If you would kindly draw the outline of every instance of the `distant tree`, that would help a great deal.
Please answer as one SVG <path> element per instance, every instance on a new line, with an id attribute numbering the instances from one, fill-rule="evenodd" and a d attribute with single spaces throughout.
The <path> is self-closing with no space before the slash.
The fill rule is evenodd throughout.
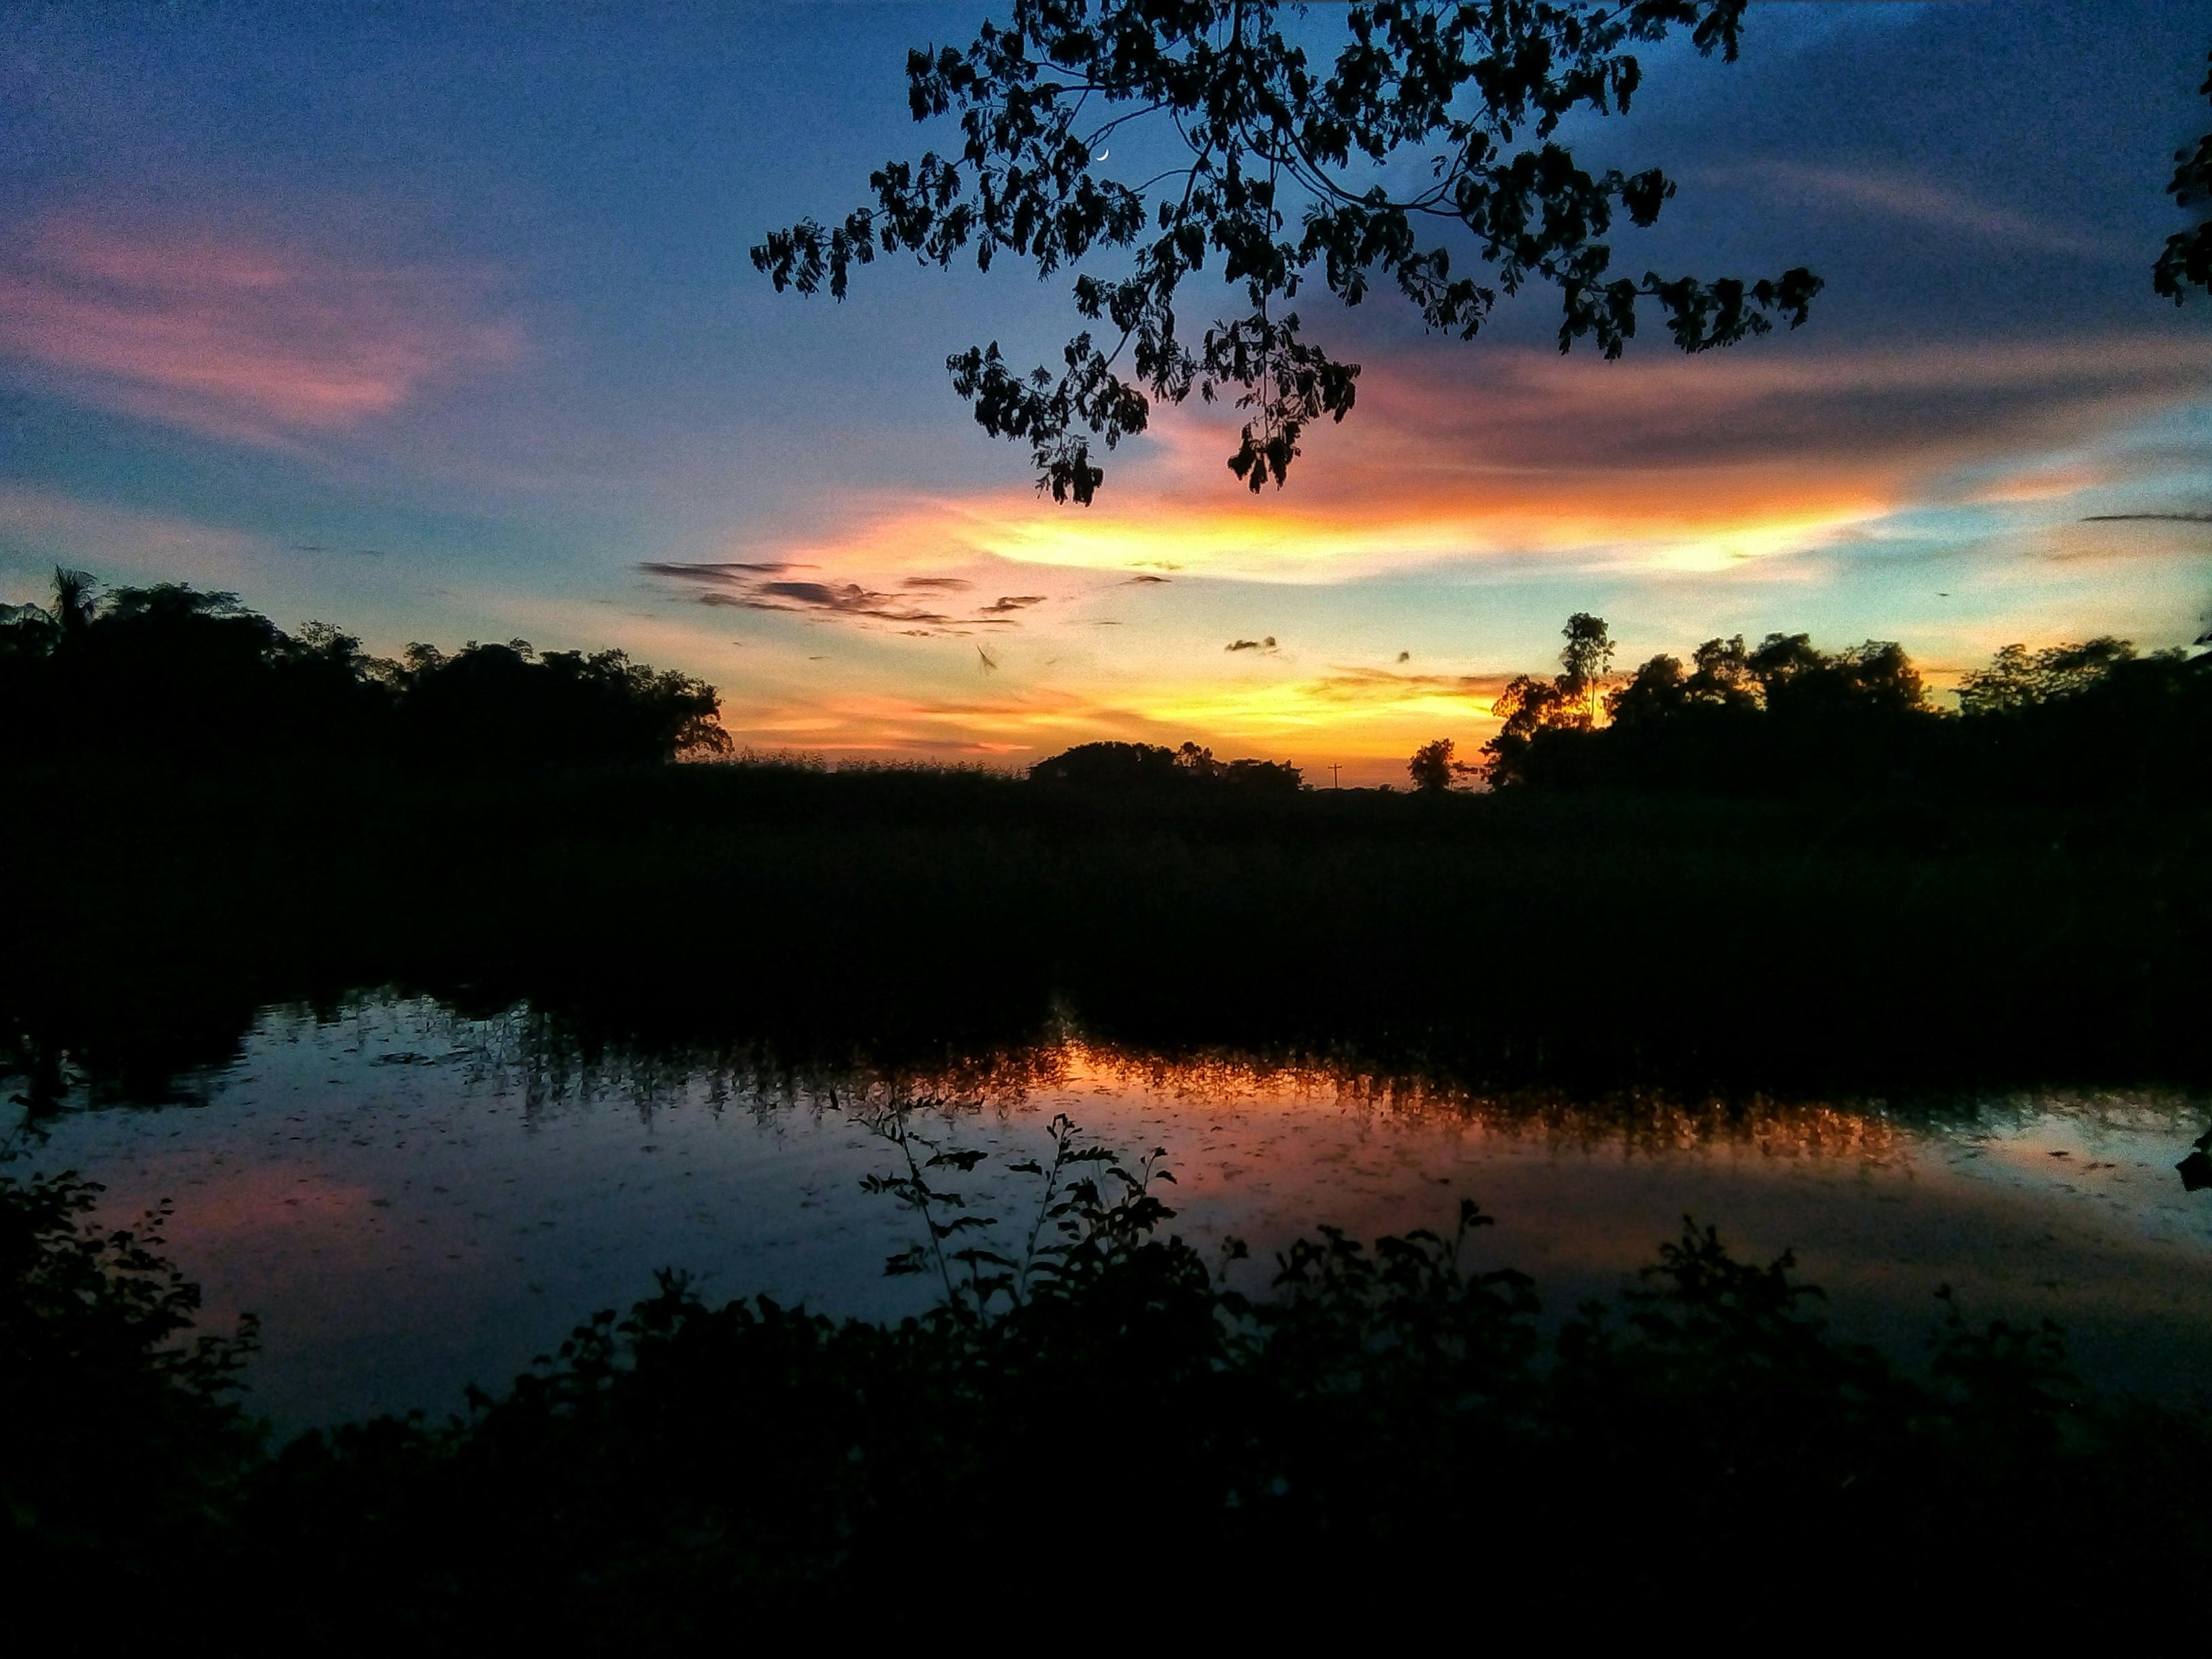
<path id="1" fill-rule="evenodd" d="M 1561 631 L 1567 642 L 1559 657 L 1563 672 L 1549 678 L 1520 675 L 1510 682 L 1492 704 L 1492 713 L 1503 721 L 1501 731 L 1485 745 L 1482 768 L 1492 787 L 1528 781 L 1528 760 L 1547 733 L 1590 731 L 1596 724 L 1615 652 L 1605 621 L 1589 613 L 1574 613 Z"/>
<path id="2" fill-rule="evenodd" d="M 2083 695 L 2103 685 L 2119 665 L 2136 659 L 2137 651 L 2131 642 L 2107 635 L 2085 642 L 2059 645 L 2031 654 L 2022 644 L 2002 647 L 1988 669 L 1969 672 L 1960 681 L 1960 711 L 1968 716 L 2008 715 L 2063 698 Z"/>
<path id="3" fill-rule="evenodd" d="M 1425 794 L 1441 794 L 1451 789 L 1456 769 L 1454 739 L 1439 738 L 1419 747 L 1407 763 L 1407 771 L 1415 791 Z"/>
<path id="4" fill-rule="evenodd" d="M 1672 654 L 1656 654 L 1618 681 L 1611 673 L 1612 642 L 1602 619 L 1579 612 L 1566 623 L 1560 674 L 1516 677 L 1492 704 L 1502 728 L 1485 748 L 1485 769 L 1492 786 L 1698 788 L 1728 793 L 1893 782 L 1927 763 L 1926 728 L 1932 716 L 1920 675 L 1897 643 L 1872 641 L 1832 653 L 1816 648 L 1808 635 L 1775 633 L 1749 648 L 1741 635 L 1708 640 L 1695 649 L 1690 667 Z"/>
<path id="5" fill-rule="evenodd" d="M 1297 793 L 1303 787 L 1302 771 L 1287 763 L 1266 761 L 1255 758 L 1237 758 L 1223 764 L 1218 778 L 1222 786 L 1246 793 L 1285 794 Z"/>
<path id="6" fill-rule="evenodd" d="M 552 653 L 539 660 L 526 641 L 468 649 L 451 658 L 428 646 L 411 647 L 403 664 L 368 657 L 356 637 L 319 621 L 290 635 L 229 594 L 170 583 L 106 592 L 82 573 L 58 569 L 52 604 L 0 611 L 0 722 L 20 754 L 149 753 L 204 763 L 252 755 L 381 752 L 465 757 L 489 763 L 644 761 L 727 751 L 713 686 L 631 663 L 621 652 Z"/>
<path id="7" fill-rule="evenodd" d="M 81 636 L 89 626 L 97 609 L 98 582 L 86 572 L 56 567 L 53 577 L 53 599 L 48 612 L 59 632 L 65 639 Z"/>
<path id="8" fill-rule="evenodd" d="M 1042 785 L 1120 793 L 1159 793 L 1195 789 L 1266 794 L 1296 793 L 1303 785 L 1299 769 L 1286 763 L 1251 759 L 1216 760 L 1210 749 L 1187 741 L 1176 750 L 1159 745 L 1114 742 L 1081 744 L 1034 764 L 1029 773 L 1030 781 Z"/>
<path id="9" fill-rule="evenodd" d="M 1688 672 L 1680 659 L 1666 654 L 1656 655 L 1635 669 L 1624 684 L 1605 694 L 1607 722 L 1617 726 L 1636 727 L 1678 718 L 1697 708 L 1747 710 L 1762 707 L 1763 690 L 1749 664 L 1750 654 L 1741 635 L 1726 640 L 1711 639 L 1695 648 Z"/>
<path id="10" fill-rule="evenodd" d="M 450 658 L 420 644 L 410 647 L 398 708 L 402 731 L 411 747 L 489 763 L 594 761 L 641 763 L 728 753 L 732 741 L 719 724 L 717 693 L 702 681 L 632 663 L 622 651 L 537 653 L 527 641 L 514 640 L 501 645 L 471 642 Z"/>
<path id="11" fill-rule="evenodd" d="M 1013 0 L 1008 25 L 983 24 L 973 45 L 908 53 L 909 106 L 916 121 L 957 113 L 964 138 L 958 155 L 890 163 L 870 177 L 875 200 L 829 228 L 811 219 L 769 234 L 750 257 L 777 288 L 845 294 L 851 267 L 901 250 L 942 268 L 970 252 L 981 270 L 1001 253 L 1034 264 L 1041 277 L 1094 259 L 1107 271 L 1078 276 L 1073 297 L 1088 327 L 1066 344 L 1063 368 L 1019 374 L 992 343 L 948 358 L 954 385 L 987 432 L 1030 445 L 1041 490 L 1088 503 L 1103 476 L 1091 448 L 1145 430 L 1153 403 L 1231 393 L 1253 415 L 1228 465 L 1255 490 L 1284 480 L 1308 425 L 1351 411 L 1359 369 L 1304 338 L 1292 302 L 1314 271 L 1343 304 L 1358 305 L 1377 281 L 1395 286 L 1431 329 L 1472 340 L 1502 294 L 1549 285 L 1561 296 L 1560 350 L 1589 337 L 1611 359 L 1637 331 L 1640 301 L 1654 301 L 1677 346 L 1692 353 L 1803 321 L 1820 281 L 1802 267 L 1757 281 L 1614 275 L 1609 235 L 1617 214 L 1649 227 L 1676 187 L 1660 170 L 1587 172 L 1559 137 L 1570 115 L 1626 112 L 1642 77 L 1633 47 L 1686 30 L 1699 54 L 1735 59 L 1746 0 L 1550 0 L 1546 3 L 1375 0 L 1341 14 L 1349 40 L 1324 69 L 1281 30 L 1274 0 Z M 1194 346 L 1180 327 L 1181 288 L 1213 258 L 1243 314 L 1210 323 Z M 1133 122 L 1159 127 L 1176 162 L 1134 187 L 1100 173 L 1111 139 L 1151 158 Z M 1469 240 L 1488 280 L 1455 272 L 1446 236 Z"/>
<path id="12" fill-rule="evenodd" d="M 1559 684 L 1563 695 L 1580 700 L 1590 721 L 1595 723 L 1615 651 L 1604 619 L 1588 613 L 1574 613 L 1562 629 L 1567 643 L 1561 654 L 1563 671 Z"/>
<path id="13" fill-rule="evenodd" d="M 1809 635 L 1771 633 L 1745 656 L 1745 668 L 1751 680 L 1756 683 L 1761 705 L 1771 708 L 1777 691 L 1786 693 L 1788 686 L 1800 675 L 1818 672 L 1826 660 L 1811 644 Z"/>
<path id="14" fill-rule="evenodd" d="M 2193 228 L 2170 235 L 2153 269 L 2154 291 L 2181 305 L 2190 288 L 2212 289 L 2212 216 L 2205 216 Z M 2206 133 L 2194 147 L 2175 152 L 2176 169 L 2166 190 L 2184 208 L 2212 201 L 2212 133 Z M 2200 95 L 2212 97 L 2212 73 L 2199 88 Z"/>
<path id="15" fill-rule="evenodd" d="M 2173 648 L 2142 654 L 2128 641 L 2106 636 L 2030 652 L 2021 644 L 2004 647 L 1988 667 L 1964 676 L 1960 689 L 1965 757 L 1984 788 L 2001 794 L 2070 799 L 2203 798 L 2212 781 L 2204 760 L 2212 744 L 2212 654 Z"/>
<path id="16" fill-rule="evenodd" d="M 1176 752 L 1176 763 L 1179 769 L 1195 779 L 1209 781 L 1224 769 L 1222 764 L 1215 760 L 1210 749 L 1186 740 Z"/>
<path id="17" fill-rule="evenodd" d="M 1636 668 L 1626 684 L 1607 695 L 1606 705 L 1609 724 L 1617 727 L 1634 727 L 1677 717 L 1691 701 L 1690 684 L 1679 658 L 1662 653 Z"/>
<path id="18" fill-rule="evenodd" d="M 1692 702 L 1741 709 L 1758 707 L 1761 691 L 1749 666 L 1748 653 L 1743 637 L 1739 634 L 1726 640 L 1713 638 L 1697 647 L 1692 655 L 1693 671 L 1686 687 Z"/>
<path id="19" fill-rule="evenodd" d="M 1042 785 L 1123 791 L 1151 791 L 1175 787 L 1188 779 L 1189 769 L 1181 766 L 1176 750 L 1160 745 L 1113 742 L 1096 742 L 1075 745 L 1032 765 L 1028 775 L 1030 781 Z"/>

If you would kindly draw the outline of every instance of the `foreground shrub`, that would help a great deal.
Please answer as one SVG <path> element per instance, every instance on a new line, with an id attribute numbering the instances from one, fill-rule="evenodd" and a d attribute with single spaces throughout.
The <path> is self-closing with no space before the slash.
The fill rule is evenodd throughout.
<path id="1" fill-rule="evenodd" d="M 758 1620 L 897 1611 L 949 1637 L 956 1621 L 1103 1617 L 1119 1597 L 1143 1613 L 1396 1621 L 1446 1598 L 1469 1630 L 1565 1619 L 1576 1629 L 1893 1629 L 1903 1618 L 1975 1631 L 2138 1626 L 2208 1559 L 2212 1528 L 2197 1488 L 2212 1447 L 2201 1426 L 2165 1410 L 2087 1400 L 2068 1374 L 2055 1331 L 1972 1322 L 1948 1304 L 1924 1375 L 1829 1336 L 1788 1257 L 1762 1267 L 1735 1260 L 1714 1231 L 1689 1224 L 1616 1308 L 1588 1307 L 1549 1330 L 1527 1277 L 1465 1265 L 1468 1237 L 1490 1218 L 1466 1202 L 1450 1236 L 1419 1231 L 1368 1248 L 1328 1228 L 1281 1255 L 1267 1297 L 1246 1297 L 1166 1224 L 1165 1170 L 1119 1159 L 1057 1121 L 1034 1213 L 1008 1232 L 953 1188 L 983 1156 L 920 1133 L 910 1107 L 866 1115 L 900 1160 L 871 1186 L 914 1211 L 922 1237 L 887 1267 L 939 1280 L 933 1309 L 897 1324 L 832 1320 L 758 1297 L 712 1307 L 675 1273 L 625 1317 L 602 1310 L 514 1384 L 445 1424 L 391 1418 L 307 1436 L 266 1456 L 241 1440 L 221 1395 L 235 1350 L 158 1351 L 128 1290 L 29 1298 L 12 1317 L 118 1411 L 211 1426 L 205 1458 L 162 1455 L 113 1472 L 115 1507 L 60 1537 L 48 1511 L 15 1520 L 36 1548 L 98 1548 L 125 1561 L 142 1602 L 239 1592 L 270 1644 L 547 1640 L 589 1648 L 763 1628 Z M 67 1205 L 31 1237 L 37 1253 L 129 1285 L 144 1271 Z M 184 1505 L 197 1516 L 188 1547 L 132 1519 Z M 65 1349 L 44 1333 L 90 1323 L 117 1334 Z M 36 1208 L 35 1189 L 10 1185 L 8 1204 Z"/>

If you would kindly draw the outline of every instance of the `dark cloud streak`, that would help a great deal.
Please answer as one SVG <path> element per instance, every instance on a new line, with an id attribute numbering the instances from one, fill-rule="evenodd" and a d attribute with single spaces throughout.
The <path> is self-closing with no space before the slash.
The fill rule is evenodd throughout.
<path id="1" fill-rule="evenodd" d="M 635 567 L 641 572 L 683 585 L 693 602 L 705 605 L 802 615 L 813 619 L 848 619 L 902 624 L 908 634 L 961 634 L 975 628 L 1016 626 L 1012 613 L 1042 601 L 1044 596 L 1008 596 L 966 617 L 912 604 L 909 594 L 963 591 L 973 585 L 960 578 L 925 576 L 905 579 L 901 585 L 908 594 L 872 590 L 860 585 L 793 578 L 784 573 L 815 568 L 789 562 L 645 562 Z"/>
<path id="2" fill-rule="evenodd" d="M 2079 521 L 2084 523 L 2159 522 L 2199 524 L 2212 524 L 2212 512 L 2146 512 L 2096 514 L 2085 516 Z"/>
<path id="3" fill-rule="evenodd" d="M 744 582 L 760 575 L 811 567 L 781 561 L 760 562 L 643 562 L 636 567 L 641 572 L 680 581 L 732 584 Z"/>

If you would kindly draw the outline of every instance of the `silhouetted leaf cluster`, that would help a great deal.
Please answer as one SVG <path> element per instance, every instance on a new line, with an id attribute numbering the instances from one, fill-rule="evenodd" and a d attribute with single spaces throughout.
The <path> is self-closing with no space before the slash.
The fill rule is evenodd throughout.
<path id="1" fill-rule="evenodd" d="M 2204 216 L 2204 204 L 2212 204 L 2212 133 L 2207 133 L 2192 147 L 2175 153 L 2176 168 L 2166 189 L 2178 206 L 2197 210 L 2201 216 L 2195 227 L 2170 235 L 2152 270 L 2154 292 L 2181 305 L 2191 289 L 2212 289 L 2212 216 Z M 2199 88 L 2200 94 L 2212 98 L 2212 72 Z"/>
<path id="2" fill-rule="evenodd" d="M 1618 216 L 1650 227 L 1676 187 L 1660 170 L 1588 172 L 1559 137 L 1571 118 L 1626 113 L 1643 75 L 1634 49 L 1686 32 L 1698 53 L 1735 60 L 1746 0 L 1562 0 L 1538 5 L 1370 0 L 1342 14 L 1346 39 L 1332 63 L 1316 64 L 1273 0 L 1014 0 L 1006 24 L 983 23 L 972 44 L 908 53 L 909 104 L 915 120 L 957 116 L 959 153 L 889 163 L 869 179 L 874 200 L 829 227 L 811 219 L 769 234 L 750 257 L 777 288 L 844 295 L 853 267 L 897 252 L 943 268 L 969 255 L 986 271 L 1002 253 L 1049 276 L 1063 266 L 1107 265 L 1076 277 L 1073 297 L 1088 327 L 1066 344 L 1061 366 L 1020 373 L 992 342 L 948 359 L 954 386 L 988 432 L 1030 445 L 1041 491 L 1087 503 L 1104 476 L 1092 449 L 1146 429 L 1154 402 L 1232 394 L 1253 415 L 1228 465 L 1254 489 L 1283 481 L 1308 426 L 1351 411 L 1359 369 L 1305 338 L 1291 302 L 1315 273 L 1340 302 L 1358 305 L 1377 282 L 1397 289 L 1431 329 L 1472 340 L 1500 297 L 1534 285 L 1559 290 L 1559 349 L 1589 337 L 1610 358 L 1637 332 L 1640 301 L 1654 301 L 1677 346 L 1695 352 L 1804 321 L 1821 282 L 1802 267 L 1756 281 L 1614 276 L 1608 236 Z M 1239 295 L 1240 313 L 1212 322 L 1194 342 L 1177 315 L 1185 284 L 1210 264 Z M 1110 138 L 1145 155 L 1146 131 L 1157 131 L 1168 164 L 1134 186 L 1101 173 Z"/>
<path id="3" fill-rule="evenodd" d="M 215 1533 L 234 1509 L 240 1481 L 259 1455 L 260 1435 L 232 1397 L 241 1386 L 239 1372 L 257 1344 L 255 1322 L 246 1317 L 234 1336 L 195 1332 L 201 1295 L 161 1250 L 166 1208 L 128 1229 L 105 1228 L 90 1219 L 101 1188 L 67 1172 L 48 1176 L 0 1176 L 0 1423 L 6 1424 L 7 1451 L 0 1459 L 0 1515 L 9 1577 L 20 1595 L 33 1585 L 51 1595 L 103 1583 L 107 1596 L 148 1597 L 148 1609 L 219 1555 Z"/>
<path id="4" fill-rule="evenodd" d="M 357 639 L 321 622 L 289 635 L 228 594 L 173 584 L 118 589 L 103 596 L 84 573 L 57 570 L 53 602 L 0 611 L 0 726 L 18 759 L 105 755 L 155 756 L 204 765 L 275 755 L 392 756 L 488 765 L 643 763 L 729 750 L 712 685 L 630 662 L 622 651 L 535 653 L 526 641 L 470 645 L 453 655 L 416 643 L 399 662 L 368 656 Z"/>

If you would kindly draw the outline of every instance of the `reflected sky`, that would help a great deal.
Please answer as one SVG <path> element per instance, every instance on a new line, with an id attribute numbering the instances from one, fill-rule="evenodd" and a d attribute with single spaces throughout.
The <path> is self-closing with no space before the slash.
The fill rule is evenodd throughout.
<path id="1" fill-rule="evenodd" d="M 108 1184 L 104 1215 L 118 1222 L 169 1196 L 172 1254 L 204 1287 L 213 1319 L 258 1311 L 266 1346 L 252 1369 L 255 1407 L 289 1427 L 392 1408 L 454 1408 L 465 1383 L 501 1384 L 597 1307 L 627 1307 L 664 1266 L 694 1271 L 713 1299 L 760 1291 L 834 1312 L 887 1316 L 919 1310 L 927 1287 L 880 1276 L 883 1260 L 911 1241 L 909 1218 L 857 1185 L 894 1156 L 844 1108 L 894 1094 L 952 1102 L 937 1127 L 992 1154 L 963 1188 L 981 1212 L 1025 1225 L 1033 1188 L 997 1170 L 1039 1150 L 1055 1112 L 1126 1152 L 1166 1148 L 1176 1231 L 1209 1248 L 1231 1233 L 1253 1245 L 1247 1288 L 1264 1288 L 1259 1262 L 1324 1220 L 1363 1236 L 1447 1224 L 1465 1195 L 1499 1218 L 1478 1238 L 1485 1262 L 1530 1272 L 1553 1314 L 1614 1291 L 1691 1212 L 1749 1255 L 1793 1249 L 1843 1331 L 1916 1355 L 1947 1281 L 1976 1316 L 2055 1317 L 2069 1329 L 2078 1367 L 2094 1382 L 2179 1397 L 2212 1390 L 2212 1205 L 2184 1194 L 2172 1165 L 2202 1125 L 2189 1102 L 2127 1095 L 2008 1098 L 1919 1107 L 1477 1097 L 1414 1081 L 1255 1066 L 1225 1056 L 1172 1061 L 1064 1040 L 928 1077 L 794 1077 L 672 1059 L 580 1061 L 524 1018 L 462 1022 L 430 1002 L 380 1000 L 326 1023 L 274 1011 L 258 1022 L 235 1064 L 198 1081 L 198 1105 L 65 1114 L 29 1157 L 35 1169 L 76 1168 Z"/>

